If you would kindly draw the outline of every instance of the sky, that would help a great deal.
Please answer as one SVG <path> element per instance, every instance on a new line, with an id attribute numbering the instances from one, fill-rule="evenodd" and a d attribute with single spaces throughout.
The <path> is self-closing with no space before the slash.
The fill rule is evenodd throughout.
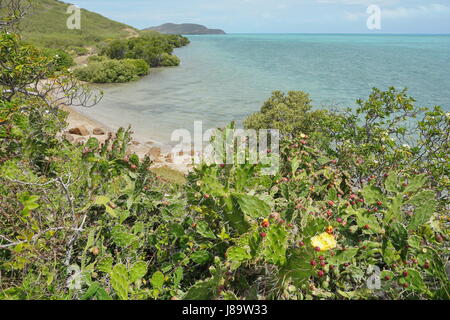
<path id="1" fill-rule="evenodd" d="M 224 30 L 228 33 L 434 33 L 441 33 L 450 34 L 450 0 L 65 0 L 81 7 L 101 14 L 107 17 L 127 24 L 140 29 L 169 22 L 176 23 L 196 23 L 205 25 L 210 28 L 219 28 Z M 375 11 L 367 13 L 368 7 L 373 5 L 377 6 L 380 10 L 380 19 L 372 15 Z M 373 22 L 379 21 L 381 29 L 368 29 L 367 22 L 369 18 Z"/>

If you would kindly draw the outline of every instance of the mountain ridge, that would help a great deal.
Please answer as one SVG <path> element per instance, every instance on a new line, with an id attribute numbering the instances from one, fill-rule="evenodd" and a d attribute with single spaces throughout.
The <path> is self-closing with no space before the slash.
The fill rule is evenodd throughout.
<path id="1" fill-rule="evenodd" d="M 210 29 L 205 26 L 199 24 L 187 23 L 180 24 L 170 23 L 166 23 L 159 26 L 150 27 L 143 30 L 151 30 L 166 34 L 170 34 L 193 35 L 215 34 L 222 35 L 226 34 L 224 30 L 218 29 Z"/>

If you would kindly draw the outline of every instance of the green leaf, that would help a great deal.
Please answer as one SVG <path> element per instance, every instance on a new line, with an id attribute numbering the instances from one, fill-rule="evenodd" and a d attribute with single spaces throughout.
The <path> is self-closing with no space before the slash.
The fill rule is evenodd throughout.
<path id="1" fill-rule="evenodd" d="M 197 228 L 196 229 L 199 234 L 206 238 L 215 239 L 216 239 L 216 235 L 214 233 L 209 227 L 208 223 L 205 221 L 201 221 L 197 224 Z"/>
<path id="2" fill-rule="evenodd" d="M 218 284 L 218 282 L 213 278 L 203 281 L 199 281 L 192 286 L 188 291 L 184 297 L 183 299 L 186 300 L 213 300 L 216 295 Z"/>
<path id="3" fill-rule="evenodd" d="M 408 275 L 407 277 L 403 277 L 399 279 L 400 284 L 408 283 L 409 285 L 408 289 L 411 290 L 420 292 L 424 292 L 428 290 L 420 274 L 417 270 L 413 269 L 407 269 Z"/>
<path id="4" fill-rule="evenodd" d="M 112 271 L 113 259 L 112 257 L 106 257 L 97 262 L 97 269 L 102 272 L 109 273 L 113 272 Z"/>
<path id="5" fill-rule="evenodd" d="M 391 172 L 387 178 L 385 182 L 385 186 L 387 191 L 394 193 L 396 193 L 400 191 L 400 188 L 397 186 L 399 185 L 398 180 L 398 173 L 394 172 Z"/>
<path id="6" fill-rule="evenodd" d="M 209 253 L 207 251 L 203 250 L 199 251 L 194 252 L 191 256 L 191 259 L 195 262 L 199 264 L 203 264 L 209 261 L 211 257 Z"/>
<path id="7" fill-rule="evenodd" d="M 377 202 L 378 201 L 383 201 L 384 197 L 382 192 L 380 188 L 372 185 L 368 185 L 364 187 L 364 188 L 361 192 L 363 196 L 365 201 L 369 204 L 373 204 Z"/>
<path id="8" fill-rule="evenodd" d="M 395 273 L 389 270 L 382 270 L 380 274 L 380 278 L 385 281 L 388 281 L 384 279 L 386 278 L 384 277 L 389 276 L 391 280 L 394 279 L 395 275 Z"/>
<path id="9" fill-rule="evenodd" d="M 114 218 L 118 217 L 117 216 L 117 215 L 114 209 L 109 206 L 110 205 L 105 205 L 104 208 L 105 206 L 105 211 Z"/>
<path id="10" fill-rule="evenodd" d="M 243 247 L 234 246 L 229 248 L 226 253 L 226 258 L 227 256 L 228 261 L 230 261 L 236 266 L 232 269 L 234 269 L 238 266 L 243 262 L 250 260 L 252 256 L 249 251 L 250 250 Z"/>
<path id="11" fill-rule="evenodd" d="M 414 211 L 414 214 L 409 223 L 408 228 L 410 230 L 414 230 L 430 221 L 431 218 L 435 212 L 437 207 L 437 201 L 433 198 L 429 199 L 416 207 Z"/>
<path id="12" fill-rule="evenodd" d="M 98 300 L 112 300 L 111 296 L 109 295 L 103 287 L 99 287 L 96 293 L 96 296 Z"/>
<path id="13" fill-rule="evenodd" d="M 306 225 L 303 229 L 301 233 L 302 237 L 306 239 L 306 238 L 310 238 L 319 234 L 323 232 L 329 224 L 329 222 L 322 218 L 317 218 L 313 216 L 307 214 L 306 219 Z"/>
<path id="14" fill-rule="evenodd" d="M 427 178 L 426 174 L 420 174 L 422 175 L 417 175 L 410 179 L 408 186 L 407 185 L 403 193 L 414 192 L 415 192 L 422 188 L 425 184 L 427 180 Z"/>
<path id="15" fill-rule="evenodd" d="M 237 166 L 235 173 L 236 179 L 235 187 L 236 191 L 240 192 L 244 190 L 247 185 L 248 182 L 253 175 L 255 170 L 254 166 Z"/>
<path id="16" fill-rule="evenodd" d="M 27 194 L 20 196 L 19 200 L 23 206 L 22 212 L 21 212 L 23 216 L 29 216 L 30 212 L 38 208 L 39 208 L 39 204 L 35 202 L 39 200 L 39 196 L 33 195 L 30 196 Z"/>
<path id="17" fill-rule="evenodd" d="M 119 264 L 114 267 L 112 272 L 111 275 L 111 284 L 117 295 L 121 300 L 128 300 L 129 285 L 128 278 L 128 272 L 126 266 L 122 264 Z"/>
<path id="18" fill-rule="evenodd" d="M 91 285 L 88 289 L 83 295 L 81 298 L 81 300 L 87 300 L 89 299 L 96 294 L 100 286 L 99 283 L 95 282 L 91 284 Z"/>
<path id="19" fill-rule="evenodd" d="M 179 224 L 173 224 L 169 226 L 169 228 L 170 232 L 178 238 L 180 238 L 184 236 L 185 232 L 183 226 Z"/>
<path id="20" fill-rule="evenodd" d="M 203 184 L 202 188 L 203 192 L 207 193 L 215 197 L 223 197 L 227 196 L 227 193 L 224 186 L 222 185 L 216 176 L 214 176 L 211 172 L 211 174 L 203 176 L 202 179 Z"/>
<path id="21" fill-rule="evenodd" d="M 257 219 L 257 218 L 266 217 L 270 214 L 271 210 L 270 206 L 264 201 L 255 196 L 250 196 L 252 195 L 233 193 L 232 198 L 236 200 L 240 208 L 244 214 L 250 217 Z"/>
<path id="22" fill-rule="evenodd" d="M 158 290 L 161 291 L 161 288 L 162 290 L 164 284 L 165 278 L 163 273 L 159 271 L 156 271 L 152 276 L 150 280 L 151 285 L 152 283 L 153 288 Z"/>
<path id="23" fill-rule="evenodd" d="M 331 188 L 328 193 L 328 200 L 336 201 L 340 200 L 339 199 L 337 195 L 337 192 L 335 188 Z"/>
<path id="24" fill-rule="evenodd" d="M 262 240 L 262 254 L 265 258 L 267 262 L 272 264 L 281 265 L 285 264 L 286 260 L 286 254 L 288 235 L 286 231 L 282 225 L 271 225 L 267 233 L 266 238 Z"/>
<path id="25" fill-rule="evenodd" d="M 105 205 L 105 206 L 110 202 L 110 198 L 109 198 L 105 196 L 97 196 L 94 202 L 95 205 Z"/>
<path id="26" fill-rule="evenodd" d="M 175 288 L 176 287 L 178 287 L 183 279 L 184 275 L 183 275 L 184 273 L 183 268 L 179 267 L 175 270 L 174 275 L 174 280 L 173 280 Z"/>
<path id="27" fill-rule="evenodd" d="M 125 227 L 123 226 L 115 226 L 112 228 L 111 235 L 114 242 L 114 243 L 121 247 L 127 247 L 134 243 L 138 241 L 138 237 L 132 234 L 127 232 Z"/>
<path id="28" fill-rule="evenodd" d="M 422 251 L 417 257 L 420 265 L 422 265 L 426 262 L 430 262 L 430 267 L 427 272 L 441 279 L 441 281 L 448 282 L 448 277 L 446 263 L 444 260 L 445 258 L 441 255 L 434 249 L 430 247 L 425 247 L 420 251 Z"/>
<path id="29" fill-rule="evenodd" d="M 383 254 L 383 259 L 386 264 L 391 265 L 395 263 L 400 259 L 400 255 L 398 253 L 390 240 L 387 240 L 383 242 L 383 246 L 382 250 Z"/>
<path id="30" fill-rule="evenodd" d="M 408 245 L 415 249 L 420 249 L 421 247 L 421 239 L 420 237 L 416 235 L 413 235 L 408 238 Z"/>
<path id="31" fill-rule="evenodd" d="M 344 251 L 337 251 L 335 255 L 330 257 L 326 260 L 330 263 L 329 264 L 337 266 L 342 265 L 342 264 L 351 262 L 354 257 L 355 257 L 359 250 L 358 248 L 348 248 Z"/>
<path id="32" fill-rule="evenodd" d="M 297 171 L 300 166 L 300 162 L 298 158 L 296 157 L 294 157 L 291 162 L 291 167 L 292 171 L 291 169 L 292 176 L 295 176 Z M 331 200 L 333 200 L 332 198 Z"/>
<path id="33" fill-rule="evenodd" d="M 142 278 L 146 275 L 147 271 L 147 263 L 143 261 L 138 261 L 140 262 L 135 263 L 131 269 L 129 273 L 130 282 L 134 283 L 136 281 Z"/>
<path id="34" fill-rule="evenodd" d="M 389 228 L 389 236 L 394 247 L 397 251 L 400 251 L 405 249 L 407 245 L 408 237 L 408 233 L 406 228 L 403 224 L 396 222 L 398 223 L 393 223 Z"/>
<path id="35" fill-rule="evenodd" d="M 223 216 L 225 221 L 235 230 L 239 233 L 242 234 L 246 232 L 247 232 L 250 227 L 250 224 L 246 221 L 244 213 L 240 209 L 238 204 L 233 203 L 232 199 L 228 198 L 224 200 L 226 204 L 226 209 Z"/>
<path id="36" fill-rule="evenodd" d="M 304 284 L 308 282 L 310 277 L 315 273 L 314 267 L 310 263 L 314 256 L 312 252 L 304 248 L 289 251 L 287 261 L 285 265 L 280 269 L 279 276 L 280 281 L 283 282 L 291 278 L 293 284 L 299 287 Z"/>
<path id="37" fill-rule="evenodd" d="M 430 190 L 425 190 L 416 194 L 407 201 L 406 204 L 410 204 L 416 206 L 420 206 L 424 203 L 428 202 L 435 199 L 435 192 Z"/>
<path id="38" fill-rule="evenodd" d="M 356 216 L 356 220 L 358 227 L 364 229 L 363 232 L 366 233 L 370 234 L 375 233 L 384 233 L 384 229 L 383 229 L 378 221 L 377 217 L 374 215 L 370 215 L 359 212 L 358 212 Z M 364 227 L 368 224 L 369 228 L 370 229 L 366 230 L 365 231 Z"/>
<path id="39" fill-rule="evenodd" d="M 386 213 L 385 214 L 383 222 L 387 224 L 391 222 L 392 220 L 401 221 L 403 220 L 403 215 L 401 209 L 403 202 L 403 195 L 399 195 L 394 198 L 393 198 L 391 203 Z"/>

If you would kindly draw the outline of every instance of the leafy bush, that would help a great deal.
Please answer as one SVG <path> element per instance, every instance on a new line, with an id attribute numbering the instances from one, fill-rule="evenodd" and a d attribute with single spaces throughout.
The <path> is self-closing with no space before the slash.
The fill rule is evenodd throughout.
<path id="1" fill-rule="evenodd" d="M 168 66 L 174 66 L 179 64 L 179 59 L 172 55 L 173 49 L 189 43 L 189 40 L 181 36 L 165 35 L 157 33 L 145 33 L 139 37 L 126 40 L 115 40 L 101 50 L 102 53 L 112 59 L 123 59 L 127 58 L 132 59 L 144 59 L 151 67 Z"/>
<path id="2" fill-rule="evenodd" d="M 270 99 L 265 102 L 260 111 L 249 116 L 244 122 L 245 127 L 258 130 L 267 128 L 278 129 L 283 136 L 290 137 L 295 137 L 301 134 L 307 134 L 311 136 L 319 136 L 320 139 L 323 139 L 324 132 L 322 128 L 327 127 L 329 122 L 333 121 L 333 116 L 326 110 L 313 110 L 310 97 L 307 93 L 300 91 L 291 91 L 286 95 L 280 91 L 275 91 Z"/>
<path id="3" fill-rule="evenodd" d="M 145 61 L 141 59 L 126 59 L 123 61 L 131 64 L 135 66 L 137 70 L 137 74 L 140 76 L 148 75 L 150 71 L 150 68 L 146 61 Z"/>
<path id="4" fill-rule="evenodd" d="M 439 199 L 444 202 L 449 199 L 442 191 L 450 185 L 448 160 L 450 120 L 449 114 L 439 107 L 430 110 L 416 106 L 412 97 L 408 96 L 406 90 L 399 91 L 394 88 L 384 91 L 374 88 L 367 100 L 357 100 L 357 108 L 340 111 L 332 111 L 312 109 L 308 95 L 303 92 L 290 92 L 287 96 L 276 90 L 260 111 L 247 118 L 244 123 L 246 127 L 255 129 L 272 128 L 279 129 L 283 137 L 294 138 L 306 136 L 330 157 L 336 161 L 352 175 L 360 187 L 365 178 L 381 181 L 390 170 L 407 170 L 428 173 L 437 189 Z"/>
<path id="5" fill-rule="evenodd" d="M 260 167 L 254 165 L 198 168 L 190 177 L 190 198 L 200 204 L 193 209 L 199 213 L 193 220 L 198 233 L 213 240 L 214 246 L 208 252 L 223 259 L 216 266 L 216 275 L 191 287 L 185 297 L 205 299 L 224 297 L 283 299 L 309 299 L 316 298 L 339 299 L 379 299 L 422 298 L 449 299 L 449 285 L 443 257 L 442 236 L 445 227 L 438 222 L 436 194 L 430 189 L 430 182 L 425 174 L 420 175 L 392 172 L 381 182 L 369 181 L 361 190 L 354 187 L 351 177 L 334 162 L 308 143 L 308 139 L 300 138 L 294 140 L 285 140 L 282 145 L 283 169 L 279 177 L 271 178 L 260 175 Z M 378 291 L 367 288 L 368 277 L 378 275 L 380 286 Z"/>
<path id="6" fill-rule="evenodd" d="M 109 60 L 107 61 L 94 63 L 90 64 L 86 67 L 75 70 L 75 74 L 77 78 L 83 81 L 95 83 L 123 83 L 137 80 L 139 77 L 139 73 L 143 71 L 143 69 L 138 69 L 138 68 L 135 62 L 131 62 L 128 60 L 124 60 L 120 61 L 116 60 Z"/>
<path id="7" fill-rule="evenodd" d="M 177 56 L 166 53 L 163 53 L 161 58 L 161 62 L 160 65 L 166 67 L 174 66 L 178 66 L 180 64 L 180 60 Z"/>
<path id="8" fill-rule="evenodd" d="M 50 49 L 46 48 L 48 49 L 42 49 L 42 55 L 48 57 L 52 59 L 54 63 L 54 71 L 62 71 L 67 69 L 73 66 L 74 65 L 74 61 L 71 55 L 64 51 L 65 50 L 57 49 Z"/>
<path id="9" fill-rule="evenodd" d="M 89 54 L 89 49 L 85 48 L 86 47 L 82 47 L 72 46 L 74 47 L 69 47 L 68 50 L 69 52 L 73 52 L 76 56 L 83 56 Z"/>
<path id="10" fill-rule="evenodd" d="M 187 38 L 183 36 L 177 35 L 167 35 L 168 40 L 170 44 L 172 44 L 175 48 L 179 48 L 187 45 L 190 44 L 190 40 Z"/>
<path id="11" fill-rule="evenodd" d="M 102 48 L 102 54 L 107 56 L 111 59 L 124 59 L 128 49 L 127 42 L 126 40 L 115 40 L 111 42 L 110 42 L 108 46 Z"/>

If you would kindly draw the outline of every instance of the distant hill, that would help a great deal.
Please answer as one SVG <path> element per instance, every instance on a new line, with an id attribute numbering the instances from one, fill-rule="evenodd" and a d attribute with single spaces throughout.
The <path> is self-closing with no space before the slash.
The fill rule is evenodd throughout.
<path id="1" fill-rule="evenodd" d="M 60 47 L 64 47 L 75 46 L 80 47 L 93 46 L 97 43 L 110 38 L 125 38 L 138 35 L 139 31 L 131 26 L 111 20 L 99 14 L 82 9 L 81 16 L 81 30 L 69 30 L 66 23 L 69 16 L 66 12 L 69 4 L 61 1 L 53 0 L 32 0 L 33 7 L 22 22 L 21 33 L 24 40 L 41 46 Z"/>
<path id="2" fill-rule="evenodd" d="M 210 29 L 202 25 L 196 24 L 179 24 L 168 23 L 155 27 L 151 27 L 143 30 L 152 30 L 157 31 L 161 33 L 168 34 L 194 35 L 215 34 L 227 34 L 223 30 L 217 29 Z"/>

